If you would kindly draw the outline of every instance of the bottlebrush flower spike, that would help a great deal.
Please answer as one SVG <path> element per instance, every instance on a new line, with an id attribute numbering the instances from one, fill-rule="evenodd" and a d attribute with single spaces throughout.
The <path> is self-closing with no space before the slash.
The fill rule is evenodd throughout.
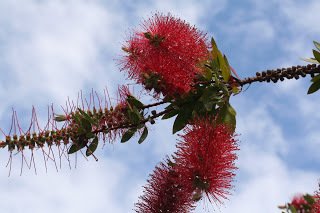
<path id="1" fill-rule="evenodd" d="M 314 212 L 315 213 L 320 213 L 320 190 L 318 191 L 316 191 L 315 194 L 314 198 L 315 202 L 312 207 Z M 319 189 L 320 187 L 320 182 L 319 184 Z"/>
<path id="2" fill-rule="evenodd" d="M 141 25 L 142 29 L 134 31 L 133 35 L 127 40 L 127 44 L 123 49 L 128 55 L 123 57 L 120 61 L 121 70 L 127 71 L 130 78 L 135 79 L 138 83 L 142 83 L 148 91 L 154 89 L 156 94 L 184 94 L 190 91 L 198 74 L 203 72 L 199 65 L 206 60 L 209 55 L 208 48 L 208 42 L 205 34 L 194 27 L 192 27 L 186 22 L 172 16 L 171 14 L 165 15 L 156 13 L 152 18 L 150 18 Z"/>
<path id="3" fill-rule="evenodd" d="M 196 119 L 193 124 L 188 126 L 184 130 L 184 135 L 180 135 L 181 139 L 177 145 L 178 150 L 176 153 L 176 162 L 175 167 L 181 183 L 195 190 L 194 199 L 199 200 L 205 194 L 211 203 L 211 201 L 222 203 L 221 198 L 226 199 L 226 195 L 232 194 L 228 191 L 233 187 L 231 183 L 235 176 L 234 172 L 236 168 L 234 162 L 237 158 L 235 151 L 239 150 L 238 147 L 237 140 L 233 137 L 235 136 L 231 128 L 222 124 L 215 124 L 215 119 L 208 117 L 205 119 Z"/>
<path id="4" fill-rule="evenodd" d="M 290 204 L 288 205 L 292 205 L 297 211 L 302 210 L 304 210 L 304 206 L 302 205 L 308 205 L 308 203 L 305 199 L 302 194 L 296 194 L 293 198 Z"/>
<path id="5" fill-rule="evenodd" d="M 145 188 L 144 195 L 139 197 L 140 201 L 139 203 L 135 204 L 136 208 L 135 212 L 142 213 L 156 213 L 160 212 L 175 213 L 184 213 L 191 212 L 195 208 L 194 203 L 192 199 L 192 190 L 185 187 L 178 182 L 177 181 L 177 175 L 174 170 L 174 167 L 171 161 L 167 159 L 166 163 L 161 162 L 159 166 L 157 166 L 154 172 L 151 176 L 151 179 L 148 180 L 148 184 Z"/>

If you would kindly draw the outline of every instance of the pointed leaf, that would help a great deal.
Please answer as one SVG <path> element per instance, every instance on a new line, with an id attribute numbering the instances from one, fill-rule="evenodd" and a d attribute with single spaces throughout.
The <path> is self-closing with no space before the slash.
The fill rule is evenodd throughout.
<path id="1" fill-rule="evenodd" d="M 86 136 L 87 139 L 90 139 L 95 137 L 97 136 L 93 133 L 87 133 Z"/>
<path id="2" fill-rule="evenodd" d="M 128 95 L 126 101 L 127 99 L 127 101 L 130 105 L 135 106 L 138 108 L 143 108 L 144 105 L 134 96 L 132 95 Z"/>
<path id="3" fill-rule="evenodd" d="M 192 114 L 194 107 L 194 105 L 196 104 L 192 103 L 190 105 L 183 107 L 181 111 L 179 113 L 174 122 L 173 129 L 173 134 L 174 134 L 184 128 L 186 124 L 187 124 L 189 120 L 192 116 Z"/>
<path id="4" fill-rule="evenodd" d="M 103 131 L 104 134 L 108 134 L 110 131 L 110 129 L 107 129 Z"/>
<path id="5" fill-rule="evenodd" d="M 85 145 L 77 144 L 73 144 L 70 148 L 68 152 L 68 154 L 72 154 L 83 148 Z"/>
<path id="6" fill-rule="evenodd" d="M 80 124 L 81 122 L 81 118 L 78 114 L 74 113 L 71 114 L 72 118 L 76 121 L 76 123 Z"/>
<path id="7" fill-rule="evenodd" d="M 314 44 L 319 51 L 320 51 L 320 43 L 319 43 L 315 41 L 313 41 Z"/>
<path id="8" fill-rule="evenodd" d="M 313 59 L 299 58 L 301 59 L 308 62 L 313 63 L 319 63 L 317 60 Z"/>
<path id="9" fill-rule="evenodd" d="M 55 121 L 60 122 L 68 120 L 68 116 L 66 115 L 61 115 L 54 113 L 55 117 L 54 118 Z"/>
<path id="10" fill-rule="evenodd" d="M 303 196 L 306 201 L 311 205 L 313 205 L 315 202 L 314 198 L 310 195 L 309 194 L 305 194 L 307 195 Z"/>
<path id="11" fill-rule="evenodd" d="M 216 47 L 217 49 L 217 45 L 213 37 L 211 39 L 211 43 L 212 47 Z"/>
<path id="12" fill-rule="evenodd" d="M 237 93 L 238 93 L 240 89 L 237 87 L 233 87 L 232 89 L 232 93 L 236 94 Z"/>
<path id="13" fill-rule="evenodd" d="M 225 82 L 228 82 L 231 74 L 231 71 L 229 63 L 226 56 L 224 55 L 223 55 L 225 63 L 226 71 L 227 73 L 225 77 L 227 77 L 227 79 L 226 81 L 224 77 Z"/>
<path id="14" fill-rule="evenodd" d="M 133 111 L 129 111 L 128 113 L 129 117 L 136 125 L 137 122 L 138 124 L 140 120 L 138 115 L 134 112 Z"/>
<path id="15" fill-rule="evenodd" d="M 219 98 L 217 94 L 219 91 L 219 89 L 215 86 L 211 86 L 209 87 L 208 87 L 204 90 L 203 94 L 199 99 L 199 101 L 216 100 L 219 100 Z"/>
<path id="16" fill-rule="evenodd" d="M 228 107 L 229 103 L 227 102 L 225 102 L 222 106 L 219 111 L 218 120 L 217 118 L 218 122 L 219 123 L 233 125 L 233 128 L 235 128 L 236 124 L 236 117 L 232 114 L 229 112 Z"/>
<path id="17" fill-rule="evenodd" d="M 162 120 L 168 119 L 176 115 L 181 111 L 178 110 L 175 110 L 171 111 L 165 114 L 164 115 L 162 118 Z"/>
<path id="18" fill-rule="evenodd" d="M 206 100 L 202 102 L 204 103 L 203 104 L 207 111 L 211 111 L 214 106 L 215 106 L 216 102 L 211 100 Z"/>
<path id="19" fill-rule="evenodd" d="M 231 74 L 231 73 L 230 69 L 227 69 L 227 68 L 224 57 L 222 55 L 220 51 L 218 52 L 219 66 L 220 68 L 222 73 L 221 73 L 223 78 L 225 82 L 228 82 L 229 78 Z"/>
<path id="20" fill-rule="evenodd" d="M 131 128 L 133 129 L 129 129 L 123 136 L 121 140 L 121 143 L 127 142 L 130 138 L 131 140 L 131 138 L 137 130 L 137 128 Z"/>
<path id="21" fill-rule="evenodd" d="M 140 144 L 145 140 L 148 134 L 148 130 L 147 127 L 144 127 L 144 130 L 138 142 Z"/>
<path id="22" fill-rule="evenodd" d="M 227 88 L 225 84 L 221 83 L 219 83 L 219 88 L 225 93 L 223 94 L 229 95 L 228 89 Z"/>
<path id="23" fill-rule="evenodd" d="M 70 148 L 68 152 L 68 154 L 70 154 L 74 153 L 79 150 L 78 147 L 78 145 L 73 144 Z"/>
<path id="24" fill-rule="evenodd" d="M 236 112 L 234 108 L 229 104 L 231 103 L 227 103 L 228 110 L 232 115 L 236 116 Z"/>
<path id="25" fill-rule="evenodd" d="M 95 137 L 93 141 L 91 143 L 86 151 L 86 156 L 90 156 L 93 152 L 94 153 L 97 148 L 98 144 L 98 137 Z"/>
<path id="26" fill-rule="evenodd" d="M 313 53 L 315 58 L 318 62 L 319 64 L 320 60 L 320 53 L 318 51 L 314 50 L 313 49 Z"/>
<path id="27" fill-rule="evenodd" d="M 317 80 L 310 85 L 312 86 L 310 86 L 307 94 L 311 94 L 315 92 L 320 89 L 320 79 Z"/>
<path id="28" fill-rule="evenodd" d="M 311 79 L 311 82 L 314 82 L 318 80 L 319 78 L 320 80 L 320 74 L 319 74 L 315 76 Z"/>
<path id="29" fill-rule="evenodd" d="M 98 124 L 85 112 L 79 108 L 78 107 L 79 112 L 83 115 L 86 120 L 87 120 L 93 125 L 97 127 L 98 127 Z"/>
<path id="30" fill-rule="evenodd" d="M 212 70 L 207 67 L 205 67 L 205 74 L 206 80 L 211 81 L 212 79 Z"/>
<path id="31" fill-rule="evenodd" d="M 90 133 L 92 131 L 92 127 L 90 122 L 85 118 L 83 118 L 85 117 L 81 118 L 81 123 L 82 127 L 86 130 L 87 133 Z"/>
<path id="32" fill-rule="evenodd" d="M 78 126 L 77 133 L 80 134 L 86 133 L 86 131 L 83 127 L 80 126 L 79 128 Z"/>
<path id="33" fill-rule="evenodd" d="M 293 205 L 289 205 L 289 210 L 290 208 L 291 213 L 298 213 L 294 206 Z"/>

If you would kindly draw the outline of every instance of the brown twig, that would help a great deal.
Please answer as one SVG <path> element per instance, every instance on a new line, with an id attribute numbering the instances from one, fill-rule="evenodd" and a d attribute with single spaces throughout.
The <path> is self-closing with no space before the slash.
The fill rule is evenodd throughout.
<path id="1" fill-rule="evenodd" d="M 306 75 L 311 75 L 313 78 L 315 73 L 320 73 L 320 65 L 313 64 L 309 64 L 305 66 L 297 65 L 299 66 L 294 66 L 287 68 L 281 68 L 270 70 L 259 72 L 256 73 L 256 77 L 252 77 L 246 78 L 242 80 L 238 80 L 237 83 L 241 86 L 255 82 L 271 82 L 271 81 L 275 83 L 279 80 L 282 81 L 286 78 L 289 79 L 299 79 L 300 75 L 302 77 L 306 77 Z"/>

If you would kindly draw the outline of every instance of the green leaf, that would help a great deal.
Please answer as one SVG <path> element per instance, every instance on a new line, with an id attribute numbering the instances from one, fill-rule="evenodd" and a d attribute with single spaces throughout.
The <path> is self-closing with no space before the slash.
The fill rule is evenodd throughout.
<path id="1" fill-rule="evenodd" d="M 93 152 L 94 154 L 94 152 L 97 148 L 98 144 L 98 137 L 95 137 L 93 141 L 91 143 L 86 151 L 86 156 L 90 156 Z"/>
<path id="2" fill-rule="evenodd" d="M 173 99 L 172 95 L 168 95 L 164 97 L 163 100 L 165 102 L 169 102 Z"/>
<path id="3" fill-rule="evenodd" d="M 219 96 L 217 94 L 219 90 L 216 86 L 209 86 L 211 87 L 207 87 L 204 91 L 203 94 L 199 99 L 199 101 L 216 100 L 219 100 Z"/>
<path id="4" fill-rule="evenodd" d="M 90 122 L 85 118 L 83 118 L 85 117 L 81 118 L 81 123 L 82 127 L 86 130 L 87 133 L 90 133 L 92 131 L 92 127 Z"/>
<path id="5" fill-rule="evenodd" d="M 204 102 L 203 100 L 203 104 L 207 111 L 211 111 L 214 106 L 215 106 L 216 102 L 216 101 L 209 100 L 205 100 Z"/>
<path id="6" fill-rule="evenodd" d="M 61 115 L 54 113 L 55 117 L 54 118 L 55 121 L 60 122 L 68 120 L 68 116 L 66 115 Z"/>
<path id="7" fill-rule="evenodd" d="M 87 139 L 93 138 L 97 136 L 93 133 L 87 133 L 86 136 Z"/>
<path id="8" fill-rule="evenodd" d="M 182 108 L 182 109 L 179 113 L 174 122 L 173 129 L 173 134 L 174 134 L 184 128 L 186 124 L 187 124 L 189 120 L 192 116 L 192 114 L 194 107 L 195 104 L 194 103 L 190 103 L 190 104 Z"/>
<path id="9" fill-rule="evenodd" d="M 320 60 L 320 53 L 318 51 L 314 50 L 313 49 L 313 53 L 315 58 L 318 62 L 319 64 Z"/>
<path id="10" fill-rule="evenodd" d="M 217 48 L 217 45 L 213 37 L 211 39 L 211 44 L 214 49 L 214 47 Z"/>
<path id="11" fill-rule="evenodd" d="M 313 63 L 319 63 L 317 60 L 313 59 L 299 58 L 301 59 L 308 62 Z"/>
<path id="12" fill-rule="evenodd" d="M 144 130 L 138 142 L 140 144 L 145 140 L 148 134 L 148 130 L 147 127 L 144 127 Z"/>
<path id="13" fill-rule="evenodd" d="M 225 69 L 224 71 L 222 70 L 223 71 L 222 74 L 223 77 L 225 82 L 228 82 L 229 80 L 229 78 L 231 74 L 231 70 L 227 59 L 225 55 L 223 55 L 224 61 L 225 66 L 224 64 Z"/>
<path id="14" fill-rule="evenodd" d="M 86 120 L 87 120 L 93 125 L 97 127 L 98 127 L 98 123 L 97 123 L 85 112 L 79 108 L 78 107 L 79 112 L 83 115 Z"/>
<path id="15" fill-rule="evenodd" d="M 134 105 L 133 110 L 139 118 L 140 120 L 142 118 L 140 113 L 137 107 L 136 108 Z"/>
<path id="16" fill-rule="evenodd" d="M 297 213 L 297 211 L 293 205 L 289 205 L 289 210 L 290 208 L 291 213 Z"/>
<path id="17" fill-rule="evenodd" d="M 78 126 L 77 133 L 80 134 L 86 133 L 86 131 L 83 127 L 80 126 L 79 128 Z"/>
<path id="18" fill-rule="evenodd" d="M 162 120 L 168 119 L 176 115 L 181 111 L 178 110 L 175 110 L 168 112 L 165 114 L 164 115 L 162 118 Z"/>
<path id="19" fill-rule="evenodd" d="M 144 105 L 134 96 L 132 95 L 128 95 L 126 101 L 127 99 L 127 101 L 129 104 L 138 108 L 143 108 Z"/>
<path id="20" fill-rule="evenodd" d="M 110 129 L 107 129 L 103 131 L 104 134 L 108 134 L 110 131 Z"/>
<path id="21" fill-rule="evenodd" d="M 212 79 L 212 70 L 207 67 L 205 67 L 205 74 L 206 80 L 211 81 Z"/>
<path id="22" fill-rule="evenodd" d="M 314 82 L 318 80 L 319 78 L 320 80 L 320 74 L 319 74 L 315 76 L 311 79 L 311 82 Z"/>
<path id="23" fill-rule="evenodd" d="M 240 89 L 237 87 L 233 87 L 232 89 L 232 93 L 236 94 L 237 93 L 238 93 Z"/>
<path id="24" fill-rule="evenodd" d="M 81 118 L 78 114 L 74 113 L 71 114 L 72 118 L 76 121 L 76 123 L 80 124 L 81 122 Z"/>
<path id="25" fill-rule="evenodd" d="M 236 119 L 235 115 L 234 115 L 229 111 L 230 107 L 229 109 L 230 104 L 227 102 L 225 102 L 221 107 L 219 112 L 218 119 L 217 118 L 218 122 L 219 123 L 233 125 L 233 128 L 235 128 L 236 124 Z"/>
<path id="26" fill-rule="evenodd" d="M 311 205 L 313 205 L 315 202 L 314 198 L 310 195 L 309 194 L 305 194 L 307 195 L 303 196 L 306 201 Z"/>
<path id="27" fill-rule="evenodd" d="M 229 104 L 231 103 L 227 103 L 227 107 L 229 112 L 233 115 L 236 116 L 236 112 L 234 108 Z"/>
<path id="28" fill-rule="evenodd" d="M 220 67 L 219 63 L 218 54 L 219 53 L 221 54 L 219 50 L 218 49 L 217 45 L 213 38 L 211 40 L 212 49 L 211 53 L 211 57 L 212 61 L 211 61 L 210 65 L 213 69 L 213 71 L 216 67 Z"/>
<path id="29" fill-rule="evenodd" d="M 129 117 L 135 124 L 138 123 L 139 123 L 140 119 L 138 115 L 135 113 L 137 112 L 131 111 L 128 112 Z M 140 116 L 140 113 L 139 114 Z"/>
<path id="30" fill-rule="evenodd" d="M 70 148 L 68 152 L 68 154 L 72 154 L 76 152 L 86 146 L 83 144 L 73 144 Z"/>
<path id="31" fill-rule="evenodd" d="M 216 54 L 218 54 L 219 66 L 221 70 L 222 74 L 221 72 L 223 78 L 225 82 L 228 82 L 231 72 L 229 67 L 229 70 L 226 65 L 225 60 L 220 51 Z"/>
<path id="32" fill-rule="evenodd" d="M 320 79 L 317 80 L 310 85 L 312 86 L 310 86 L 307 94 L 311 94 L 315 92 L 320 89 Z"/>
<path id="33" fill-rule="evenodd" d="M 315 41 L 313 41 L 314 44 L 319 51 L 320 51 L 320 43 L 319 43 Z"/>
<path id="34" fill-rule="evenodd" d="M 127 142 L 130 138 L 131 140 L 131 138 L 135 133 L 137 130 L 137 128 L 131 128 L 133 129 L 129 129 L 123 136 L 121 140 L 121 143 Z"/>
<path id="35" fill-rule="evenodd" d="M 70 154 L 74 153 L 80 149 L 78 147 L 80 146 L 73 144 L 70 148 L 68 152 L 68 154 Z"/>
<path id="36" fill-rule="evenodd" d="M 225 93 L 223 94 L 229 95 L 228 89 L 227 89 L 226 85 L 220 82 L 218 86 L 219 86 L 219 88 Z"/>

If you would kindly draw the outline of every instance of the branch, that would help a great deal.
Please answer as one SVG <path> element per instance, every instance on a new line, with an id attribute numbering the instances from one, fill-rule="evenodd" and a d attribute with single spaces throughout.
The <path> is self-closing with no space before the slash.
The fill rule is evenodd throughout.
<path id="1" fill-rule="evenodd" d="M 237 83 L 239 83 L 241 87 L 242 86 L 247 84 L 251 84 L 253 82 L 263 82 L 265 81 L 269 83 L 271 81 L 275 83 L 279 80 L 282 81 L 286 78 L 289 79 L 296 78 L 294 79 L 299 79 L 299 76 L 304 77 L 309 74 L 310 74 L 313 78 L 315 73 L 320 73 L 320 65 L 313 64 L 309 64 L 306 66 L 301 66 L 301 65 L 289 67 L 290 68 L 280 68 L 271 70 L 263 71 L 262 73 L 258 72 L 256 73 L 256 77 L 252 77 L 246 78 L 243 80 L 238 80 Z"/>

